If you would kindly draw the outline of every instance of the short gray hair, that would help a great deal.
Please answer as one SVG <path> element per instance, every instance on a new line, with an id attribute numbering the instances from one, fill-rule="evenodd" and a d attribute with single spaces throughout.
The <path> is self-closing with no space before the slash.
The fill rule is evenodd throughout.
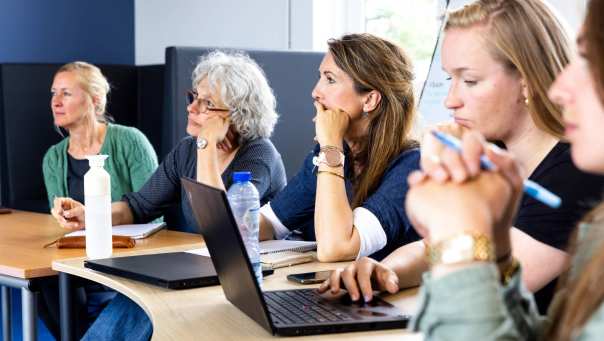
<path id="1" fill-rule="evenodd" d="M 232 110 L 230 117 L 232 124 L 240 136 L 240 141 L 248 141 L 259 137 L 266 138 L 270 137 L 278 118 L 276 110 L 276 99 L 263 71 L 258 64 L 246 54 L 241 52 L 228 53 L 220 51 L 213 51 L 201 57 L 193 72 L 192 81 L 194 89 L 203 79 L 207 79 L 211 91 L 219 95 L 224 103 Z"/>

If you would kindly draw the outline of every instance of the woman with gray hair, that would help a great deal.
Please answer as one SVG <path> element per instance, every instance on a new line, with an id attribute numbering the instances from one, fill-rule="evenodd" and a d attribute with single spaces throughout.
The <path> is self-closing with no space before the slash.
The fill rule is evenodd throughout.
<path id="1" fill-rule="evenodd" d="M 197 233 L 198 229 L 189 202 L 181 187 L 180 177 L 196 178 L 200 182 L 224 189 L 230 186 L 232 173 L 238 171 L 252 171 L 252 182 L 259 192 L 262 205 L 273 198 L 286 184 L 285 170 L 279 154 L 269 139 L 277 120 L 275 97 L 261 68 L 249 57 L 240 53 L 232 54 L 216 51 L 201 58 L 193 73 L 193 89 L 187 94 L 188 104 L 188 121 L 186 129 L 188 135 L 165 158 L 156 171 L 139 191 L 126 194 L 121 201 L 112 204 L 112 223 L 116 225 L 148 222 L 165 214 L 174 207 L 180 206 L 180 215 L 185 219 L 182 227 L 169 223 L 169 229 Z M 119 293 L 101 313 L 83 338 L 92 340 L 147 339 L 151 336 L 152 326 L 146 315 L 139 306 Z M 61 225 L 68 229 L 84 229 L 84 205 L 70 198 L 58 198 L 52 213 Z"/>

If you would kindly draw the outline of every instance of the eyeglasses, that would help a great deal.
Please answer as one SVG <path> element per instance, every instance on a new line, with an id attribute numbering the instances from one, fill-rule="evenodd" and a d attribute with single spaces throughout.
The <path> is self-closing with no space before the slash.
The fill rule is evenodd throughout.
<path id="1" fill-rule="evenodd" d="M 199 108 L 199 112 L 204 113 L 212 111 L 221 112 L 230 112 L 232 109 L 222 108 L 214 108 L 212 102 L 206 99 L 202 99 L 198 97 L 198 93 L 194 90 L 188 90 L 186 94 L 187 106 L 192 104 L 198 102 Z"/>

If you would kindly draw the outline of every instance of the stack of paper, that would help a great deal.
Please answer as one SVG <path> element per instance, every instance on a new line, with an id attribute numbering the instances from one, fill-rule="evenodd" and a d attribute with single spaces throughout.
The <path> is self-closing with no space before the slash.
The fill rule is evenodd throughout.
<path id="1" fill-rule="evenodd" d="M 148 224 L 141 224 L 119 225 L 113 226 L 112 233 L 113 235 L 126 236 L 130 237 L 134 239 L 142 239 L 147 237 L 151 235 L 165 227 L 167 225 L 164 223 L 150 223 Z M 70 233 L 65 236 L 85 236 L 85 230 L 79 230 Z"/>
<path id="2" fill-rule="evenodd" d="M 273 269 L 305 263 L 315 260 L 315 252 L 308 252 L 311 251 L 316 250 L 316 242 L 281 240 L 271 240 L 260 242 L 260 246 L 261 262 L 264 269 Z M 187 251 L 187 252 L 210 257 L 209 250 L 206 247 L 197 249 Z"/>

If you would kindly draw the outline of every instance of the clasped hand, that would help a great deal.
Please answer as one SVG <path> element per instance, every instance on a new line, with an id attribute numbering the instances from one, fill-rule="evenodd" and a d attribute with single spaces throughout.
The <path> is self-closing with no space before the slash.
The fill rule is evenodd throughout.
<path id="1" fill-rule="evenodd" d="M 492 238 L 497 245 L 500 241 L 509 244 L 509 230 L 522 193 L 523 181 L 518 163 L 510 153 L 486 142 L 483 136 L 477 132 L 453 127 L 444 127 L 446 133 L 460 134 L 462 153 L 441 146 L 431 134 L 427 134 L 422 143 L 422 170 L 410 174 L 408 181 L 410 187 L 406 201 L 406 212 L 416 230 L 431 243 L 462 233 L 484 234 Z M 481 170 L 480 155 L 486 155 L 497 168 L 492 171 Z M 501 245 L 500 249 L 506 248 L 505 252 L 509 252 L 509 245 Z"/>

